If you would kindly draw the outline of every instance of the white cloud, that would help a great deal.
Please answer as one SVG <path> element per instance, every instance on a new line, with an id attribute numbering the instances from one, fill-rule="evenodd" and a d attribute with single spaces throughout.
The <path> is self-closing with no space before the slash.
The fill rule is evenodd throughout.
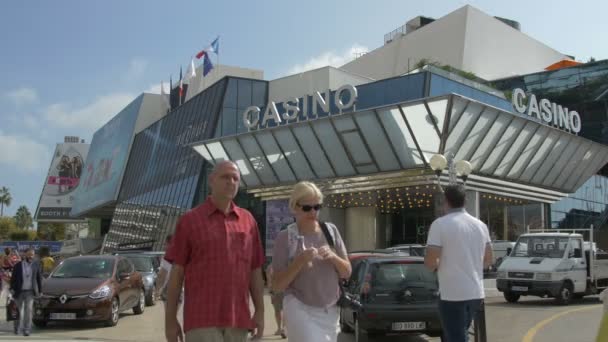
<path id="1" fill-rule="evenodd" d="M 4 164 L 4 167 L 8 167 L 24 171 L 36 171 L 43 167 L 49 158 L 50 152 L 48 147 L 25 136 L 4 134 L 1 130 L 0 133 L 0 146 L 3 146 L 0 150 L 0 164 Z"/>
<path id="2" fill-rule="evenodd" d="M 73 108 L 69 105 L 60 103 L 48 106 L 44 113 L 45 119 L 55 126 L 65 128 L 76 128 L 90 130 L 96 130 L 106 123 L 135 98 L 135 95 L 126 93 L 115 93 L 107 95 L 100 96 L 91 103 L 81 108 Z"/>
<path id="3" fill-rule="evenodd" d="M 146 71 L 148 64 L 146 60 L 138 58 L 135 58 L 130 61 L 129 67 L 126 73 L 127 80 L 129 80 L 137 78 L 141 76 Z"/>
<path id="4" fill-rule="evenodd" d="M 325 52 L 318 56 L 313 57 L 303 64 L 298 64 L 291 68 L 288 74 L 294 74 L 327 66 L 339 67 L 347 63 L 356 57 L 356 54 L 365 53 L 369 51 L 367 47 L 356 44 L 349 49 L 341 54 L 331 51 Z"/>
<path id="5" fill-rule="evenodd" d="M 147 90 L 144 91 L 144 93 L 160 94 L 160 88 L 161 90 L 160 84 L 160 80 L 159 82 L 153 85 L 149 86 Z M 168 92 L 168 83 L 164 82 L 165 93 L 166 92 Z"/>
<path id="6" fill-rule="evenodd" d="M 35 103 L 38 101 L 38 97 L 37 92 L 35 89 L 27 87 L 23 87 L 18 89 L 11 91 L 5 94 L 5 96 L 11 99 L 15 104 L 15 105 L 20 106 L 28 104 Z"/>

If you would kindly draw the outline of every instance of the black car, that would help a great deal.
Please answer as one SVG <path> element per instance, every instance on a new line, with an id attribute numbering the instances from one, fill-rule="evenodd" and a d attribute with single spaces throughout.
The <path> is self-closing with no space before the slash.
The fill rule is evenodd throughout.
<path id="1" fill-rule="evenodd" d="M 426 334 L 430 336 L 441 336 L 442 332 L 438 308 L 439 290 L 436 274 L 428 270 L 424 265 L 424 259 L 419 257 L 385 255 L 358 258 L 353 264 L 353 273 L 345 288 L 347 292 L 359 299 L 362 305 L 360 309 L 342 308 L 340 315 L 340 325 L 343 332 L 355 332 L 355 341 L 367 341 L 369 336 L 376 335 Z"/>

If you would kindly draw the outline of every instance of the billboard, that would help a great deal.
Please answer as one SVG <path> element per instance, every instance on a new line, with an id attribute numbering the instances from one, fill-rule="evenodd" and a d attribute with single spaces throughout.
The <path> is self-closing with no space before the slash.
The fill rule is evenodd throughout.
<path id="1" fill-rule="evenodd" d="M 35 219 L 40 222 L 49 221 L 69 221 L 74 219 L 69 215 L 74 202 L 74 197 L 75 193 L 81 185 L 81 176 L 89 148 L 89 144 L 79 143 L 62 143 L 57 145 L 53 155 L 50 167 L 46 177 L 42 192 L 36 212 Z"/>
<path id="2" fill-rule="evenodd" d="M 41 247 L 45 246 L 49 247 L 50 253 L 55 254 L 59 253 L 63 245 L 63 241 L 4 241 L 0 243 L 0 249 L 2 252 L 6 248 L 10 248 L 19 252 L 22 253 L 28 248 L 32 248 L 37 252 Z"/>
<path id="3" fill-rule="evenodd" d="M 266 254 L 267 257 L 273 257 L 274 242 L 279 232 L 290 224 L 294 222 L 295 220 L 289 208 L 288 200 L 270 200 L 266 202 L 266 236 L 265 240 Z"/>
<path id="4" fill-rule="evenodd" d="M 143 94 L 128 105 L 105 125 L 94 134 L 83 172 L 81 185 L 77 191 L 71 213 L 74 216 L 81 216 L 89 210 L 105 205 L 116 200 L 128 158 L 133 138 L 135 127 L 143 98 Z"/>

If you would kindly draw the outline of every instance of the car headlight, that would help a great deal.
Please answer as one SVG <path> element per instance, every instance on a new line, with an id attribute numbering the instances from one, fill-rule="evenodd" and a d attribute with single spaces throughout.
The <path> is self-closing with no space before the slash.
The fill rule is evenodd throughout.
<path id="1" fill-rule="evenodd" d="M 497 278 L 507 278 L 507 272 L 505 271 L 498 271 L 497 274 Z"/>
<path id="2" fill-rule="evenodd" d="M 539 280 L 551 280 L 551 273 L 544 273 L 538 272 L 540 273 L 536 273 L 536 279 Z"/>
<path id="3" fill-rule="evenodd" d="M 112 292 L 110 286 L 108 285 L 104 285 L 96 290 L 88 296 L 92 299 L 99 299 L 104 298 L 110 296 L 111 292 Z"/>

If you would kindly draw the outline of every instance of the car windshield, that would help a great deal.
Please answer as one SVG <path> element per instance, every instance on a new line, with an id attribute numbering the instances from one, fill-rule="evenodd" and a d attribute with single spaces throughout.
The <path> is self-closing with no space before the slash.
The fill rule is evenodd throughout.
<path id="1" fill-rule="evenodd" d="M 153 272 L 153 267 L 152 258 L 148 257 L 132 256 L 127 256 L 127 257 L 134 265 L 136 271 L 141 272 Z"/>
<path id="2" fill-rule="evenodd" d="M 67 259 L 62 262 L 53 273 L 50 277 L 55 278 L 98 278 L 100 279 L 109 278 L 113 275 L 114 260 L 110 259 L 100 259 L 92 258 L 90 259 Z"/>
<path id="3" fill-rule="evenodd" d="M 382 291 L 401 290 L 405 288 L 429 288 L 436 289 L 438 285 L 435 273 L 431 272 L 421 263 L 386 262 L 382 263 L 377 263 L 373 265 L 371 270 L 372 278 L 372 289 Z"/>
<path id="4" fill-rule="evenodd" d="M 555 258 L 562 258 L 568 244 L 569 238 L 567 237 L 543 236 L 525 236 L 520 237 L 513 251 L 510 256 L 517 257 L 532 257 Z"/>

